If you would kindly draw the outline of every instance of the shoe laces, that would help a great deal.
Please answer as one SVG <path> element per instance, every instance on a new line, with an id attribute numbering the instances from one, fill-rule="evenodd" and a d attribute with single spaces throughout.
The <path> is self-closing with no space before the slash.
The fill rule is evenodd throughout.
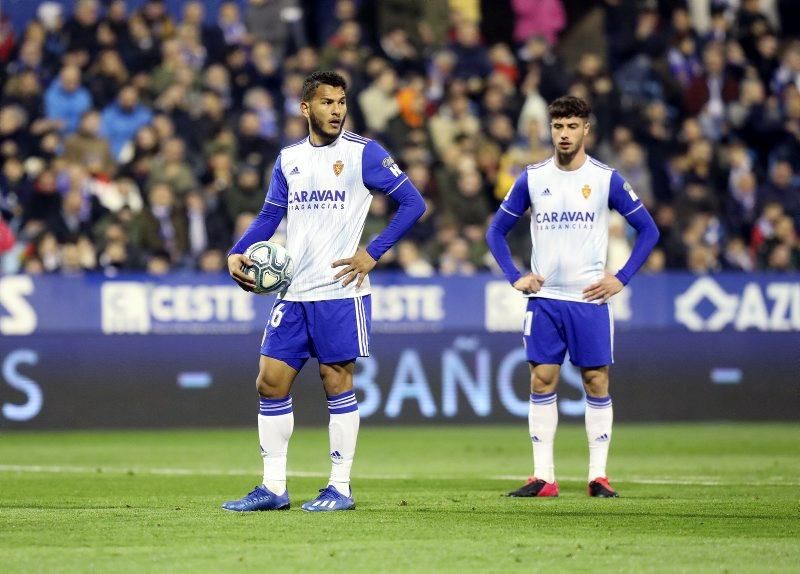
<path id="1" fill-rule="evenodd" d="M 319 489 L 320 495 L 316 498 L 319 500 L 339 500 L 342 496 L 330 485 L 322 489 Z"/>
<path id="2" fill-rule="evenodd" d="M 264 497 L 264 489 L 259 485 L 257 485 L 247 496 L 246 498 Z"/>

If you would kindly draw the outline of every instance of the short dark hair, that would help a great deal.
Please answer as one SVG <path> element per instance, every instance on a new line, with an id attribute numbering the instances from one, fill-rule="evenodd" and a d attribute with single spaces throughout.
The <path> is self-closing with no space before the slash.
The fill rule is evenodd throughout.
<path id="1" fill-rule="evenodd" d="M 584 100 L 578 97 L 572 96 L 562 96 L 553 101 L 548 107 L 548 111 L 551 119 L 577 117 L 585 119 L 589 118 L 591 111 L 589 104 Z"/>
<path id="2" fill-rule="evenodd" d="M 316 71 L 305 78 L 302 90 L 302 101 L 307 102 L 311 101 L 317 89 L 321 85 L 328 85 L 334 87 L 340 87 L 344 90 L 348 89 L 345 78 L 337 72 L 329 71 Z"/>

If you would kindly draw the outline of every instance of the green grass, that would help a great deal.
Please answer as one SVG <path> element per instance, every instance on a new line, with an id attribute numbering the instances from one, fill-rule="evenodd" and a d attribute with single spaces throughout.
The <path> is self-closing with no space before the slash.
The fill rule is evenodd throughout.
<path id="1" fill-rule="evenodd" d="M 609 472 L 622 497 L 615 500 L 592 500 L 585 495 L 586 449 L 583 426 L 560 426 L 555 456 L 562 495 L 557 499 L 510 499 L 501 495 L 519 485 L 531 467 L 526 425 L 373 429 L 367 422 L 362 429 L 354 474 L 354 490 L 359 508 L 353 512 L 307 515 L 298 507 L 324 485 L 328 469 L 326 429 L 296 429 L 289 453 L 289 486 L 294 508 L 289 512 L 237 514 L 219 510 L 221 501 L 242 495 L 261 479 L 256 429 L 207 431 L 12 433 L 0 434 L 0 572 L 10 572 L 447 572 L 798 572 L 800 565 L 800 425 L 616 425 Z"/>

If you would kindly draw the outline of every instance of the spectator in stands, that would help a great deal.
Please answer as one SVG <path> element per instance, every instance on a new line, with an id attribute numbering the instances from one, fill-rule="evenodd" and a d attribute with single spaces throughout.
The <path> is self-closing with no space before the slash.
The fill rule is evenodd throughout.
<path id="1" fill-rule="evenodd" d="M 774 223 L 772 236 L 763 243 L 757 252 L 761 269 L 781 271 L 792 271 L 800 268 L 800 248 L 798 244 L 797 233 L 792 218 L 786 215 L 781 215 Z"/>
<path id="2" fill-rule="evenodd" d="M 44 98 L 46 114 L 48 118 L 58 121 L 62 132 L 66 134 L 70 134 L 77 129 L 81 116 L 92 107 L 92 99 L 89 91 L 81 85 L 81 72 L 78 67 L 69 65 L 62 68 L 58 77 L 51 83 L 46 92 Z"/>
<path id="3" fill-rule="evenodd" d="M 139 92 L 133 85 L 127 85 L 120 91 L 116 101 L 103 109 L 102 114 L 100 132 L 108 140 L 112 154 L 118 160 L 125 145 L 129 143 L 139 129 L 152 121 L 152 113 L 150 109 L 139 102 Z"/>
<path id="4" fill-rule="evenodd" d="M 100 115 L 97 111 L 92 109 L 82 116 L 78 129 L 65 140 L 63 156 L 67 161 L 94 168 L 98 173 L 108 176 L 112 176 L 117 168 L 108 143 L 100 134 L 100 126 L 101 120 Z"/>
<path id="5" fill-rule="evenodd" d="M 396 247 L 398 265 L 406 275 L 413 277 L 432 277 L 435 273 L 435 268 L 422 256 L 416 243 L 408 240 L 402 240 Z"/>
<path id="6" fill-rule="evenodd" d="M 32 183 L 19 157 L 9 157 L 3 164 L 0 173 L 0 218 L 6 221 L 18 220 L 23 212 L 23 207 L 29 200 L 33 192 Z"/>
<path id="7" fill-rule="evenodd" d="M 467 80 L 470 85 L 470 91 L 476 93 L 481 90 L 484 79 L 491 73 L 493 69 L 488 50 L 482 45 L 478 28 L 475 23 L 464 21 L 456 31 L 456 40 L 451 49 L 455 55 L 456 61 L 454 72 L 455 77 Z"/>
<path id="8" fill-rule="evenodd" d="M 143 73 L 149 74 L 151 70 L 159 64 L 160 42 L 154 35 L 141 15 L 137 14 L 130 17 L 129 22 L 129 31 L 130 41 L 122 48 L 122 55 L 128 69 L 132 75 Z"/>
<path id="9" fill-rule="evenodd" d="M 511 0 L 514 13 L 514 26 L 513 39 L 518 44 L 523 44 L 532 36 L 537 35 L 543 37 L 551 46 L 556 44 L 558 35 L 566 25 L 566 14 L 561 0 L 543 0 L 539 2 L 529 2 L 525 0 Z"/>
<path id="10" fill-rule="evenodd" d="M 60 209 L 61 201 L 56 183 L 56 177 L 55 172 L 51 169 L 44 169 L 36 178 L 33 185 L 33 192 L 23 206 L 23 212 L 20 227 L 24 230 L 32 220 L 43 224 L 56 215 Z"/>
<path id="11" fill-rule="evenodd" d="M 142 210 L 132 222 L 131 237 L 132 243 L 145 253 L 168 253 L 168 260 L 174 263 L 180 262 L 187 252 L 188 240 L 187 221 L 182 209 L 177 204 L 173 191 L 167 183 L 158 183 L 151 188 L 149 194 L 149 209 Z"/>
<path id="12" fill-rule="evenodd" d="M 323 38 L 318 48 L 307 45 L 302 30 L 305 16 L 298 0 L 254 0 L 222 3 L 218 23 L 207 22 L 204 1 L 184 1 L 180 23 L 173 22 L 163 0 L 141 0 L 129 16 L 125 0 L 104 1 L 104 15 L 97 0 L 77 0 L 71 13 L 62 3 L 43 2 L 19 37 L 6 33 L 0 101 L 0 212 L 10 225 L 21 253 L 71 208 L 65 201 L 71 186 L 114 213 L 95 225 L 99 267 L 109 273 L 132 268 L 197 267 L 202 256 L 213 269 L 214 246 L 226 247 L 231 241 L 230 227 L 251 217 L 263 201 L 265 164 L 278 148 L 306 137 L 306 122 L 298 115 L 302 76 L 326 62 L 347 74 L 354 91 L 349 124 L 396 143 L 397 161 L 424 193 L 428 211 L 409 237 L 432 263 L 447 253 L 448 271 L 461 269 L 460 253 L 466 251 L 467 271 L 485 266 L 479 237 L 481 204 L 500 200 L 523 168 L 551 155 L 546 103 L 566 91 L 592 99 L 596 113 L 592 154 L 623 169 L 639 195 L 649 202 L 662 231 L 661 258 L 651 268 L 719 269 L 792 268 L 795 247 L 783 219 L 800 224 L 796 175 L 800 170 L 800 43 L 789 33 L 794 23 L 773 19 L 785 13 L 785 3 L 768 12 L 757 0 L 707 6 L 647 0 L 606 0 L 608 58 L 584 42 L 579 49 L 558 44 L 562 4 L 542 18 L 532 18 L 529 3 L 505 0 L 501 2 L 392 0 L 375 5 L 348 0 L 308 3 L 311 33 Z M 188 221 L 183 199 L 192 204 L 193 229 L 205 220 L 208 249 L 171 250 L 169 259 L 151 254 L 164 248 L 164 237 L 138 250 L 147 194 L 164 181 L 174 197 L 169 217 L 155 218 L 159 232 L 167 218 Z M 63 268 L 76 270 L 75 256 L 90 240 L 83 238 L 60 255 L 48 247 L 45 258 L 30 257 L 24 268 Z M 130 228 L 132 240 L 105 240 L 104 229 Z M 479 180 L 477 200 L 459 195 Z M 401 267 L 409 249 L 398 247 L 393 264 Z M 613 246 L 624 250 L 625 233 Z M 80 255 L 80 268 L 92 268 Z"/>
<path id="13" fill-rule="evenodd" d="M 143 5 L 139 12 L 142 19 L 152 35 L 158 42 L 174 36 L 175 32 L 175 25 L 172 19 L 169 15 L 164 0 L 145 0 Z"/>
<path id="14" fill-rule="evenodd" d="M 126 210 L 126 213 L 137 214 L 143 209 L 144 203 L 139 188 L 134 181 L 126 178 L 120 178 L 110 181 L 95 180 L 91 188 L 92 193 L 96 196 L 102 207 L 115 214 L 119 214 L 122 210 Z"/>
<path id="15" fill-rule="evenodd" d="M 480 131 L 480 122 L 473 111 L 469 99 L 464 94 L 454 94 L 448 98 L 447 103 L 441 107 L 430 120 L 429 127 L 435 150 L 441 158 L 447 150 L 452 148 L 457 137 L 461 136 L 469 138 L 477 137 Z"/>
<path id="16" fill-rule="evenodd" d="M 768 202 L 775 202 L 781 205 L 785 214 L 794 219 L 795 225 L 800 226 L 800 187 L 795 180 L 795 176 L 791 162 L 784 160 L 777 160 L 770 169 L 769 181 L 759 190 L 759 200 L 762 204 Z"/>
<path id="17" fill-rule="evenodd" d="M 164 142 L 160 151 L 153 161 L 146 186 L 149 190 L 160 184 L 167 184 L 175 195 L 177 203 L 182 204 L 184 198 L 191 191 L 198 190 L 198 180 L 193 171 L 186 161 L 185 152 L 185 144 L 180 138 L 174 137 Z"/>
<path id="18" fill-rule="evenodd" d="M 219 25 L 215 22 L 207 22 L 204 3 L 199 0 L 191 0 L 184 3 L 182 7 L 182 16 L 181 25 L 187 25 L 200 32 L 200 45 L 205 49 L 208 62 L 221 63 L 224 58 L 226 45 L 224 35 Z"/>
<path id="19" fill-rule="evenodd" d="M 379 136 L 384 133 L 390 120 L 399 114 L 399 104 L 396 97 L 396 93 L 398 85 L 397 74 L 393 69 L 387 66 L 382 70 L 368 87 L 362 91 L 358 98 L 358 103 L 366 122 L 366 126 L 370 133 Z"/>
<path id="20" fill-rule="evenodd" d="M 77 0 L 72 17 L 68 19 L 64 27 L 64 31 L 69 52 L 73 53 L 75 58 L 74 63 L 81 67 L 87 66 L 92 60 L 98 49 L 97 33 L 100 7 L 98 0 Z"/>
<path id="21" fill-rule="evenodd" d="M 470 246 L 467 240 L 462 237 L 457 237 L 447 243 L 444 251 L 439 258 L 439 271 L 443 276 L 458 275 L 472 275 L 477 272 L 477 268 L 471 259 L 471 255 Z"/>
<path id="22" fill-rule="evenodd" d="M 112 103 L 121 89 L 128 83 L 129 74 L 117 50 L 105 50 L 98 57 L 96 61 L 87 72 L 86 84 L 92 95 L 94 106 L 101 109 Z"/>
<path id="23" fill-rule="evenodd" d="M 294 40 L 295 48 L 305 46 L 305 38 L 301 32 L 303 12 L 297 0 L 250 0 L 245 10 L 244 22 L 248 31 L 255 41 L 268 42 L 274 49 L 279 58 L 288 51 L 290 37 Z"/>
<path id="24" fill-rule="evenodd" d="M 231 182 L 225 189 L 222 196 L 227 210 L 227 218 L 233 222 L 240 213 L 248 213 L 257 214 L 263 205 L 264 197 L 263 189 L 260 183 L 259 172 L 252 168 L 243 166 L 237 176 L 235 182 Z M 227 169 L 233 170 L 226 157 L 224 163 L 229 164 Z"/>
<path id="25" fill-rule="evenodd" d="M 92 222 L 90 209 L 84 209 L 84 196 L 80 189 L 74 189 L 64 195 L 60 211 L 52 215 L 47 222 L 47 226 L 54 234 L 59 243 L 68 243 L 77 241 L 79 235 L 91 235 Z"/>
<path id="26" fill-rule="evenodd" d="M 131 43 L 131 36 L 129 30 L 127 4 L 126 0 L 111 0 L 107 2 L 107 7 L 103 18 L 100 22 L 100 27 L 105 26 L 110 34 L 113 36 L 113 43 L 121 53 L 129 47 Z"/>
<path id="27" fill-rule="evenodd" d="M 228 1 L 221 4 L 219 10 L 218 19 L 219 25 L 223 33 L 224 39 L 228 47 L 244 46 L 250 43 L 248 31 L 244 23 L 242 22 L 238 4 L 233 1 Z"/>
<path id="28" fill-rule="evenodd" d="M 211 248 L 213 249 L 207 249 L 200 254 L 197 259 L 198 263 L 197 268 L 200 272 L 211 274 L 216 274 L 225 273 L 227 270 L 225 251 Z"/>

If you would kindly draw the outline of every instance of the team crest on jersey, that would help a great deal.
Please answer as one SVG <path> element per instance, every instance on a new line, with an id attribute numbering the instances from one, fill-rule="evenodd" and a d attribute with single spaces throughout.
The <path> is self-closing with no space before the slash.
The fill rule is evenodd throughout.
<path id="1" fill-rule="evenodd" d="M 591 187 L 587 184 L 582 187 L 582 193 L 584 197 L 584 198 L 588 199 L 591 193 Z"/>
<path id="2" fill-rule="evenodd" d="M 338 176 L 342 173 L 344 166 L 344 164 L 341 160 L 337 160 L 333 165 L 333 171 L 336 176 Z"/>

